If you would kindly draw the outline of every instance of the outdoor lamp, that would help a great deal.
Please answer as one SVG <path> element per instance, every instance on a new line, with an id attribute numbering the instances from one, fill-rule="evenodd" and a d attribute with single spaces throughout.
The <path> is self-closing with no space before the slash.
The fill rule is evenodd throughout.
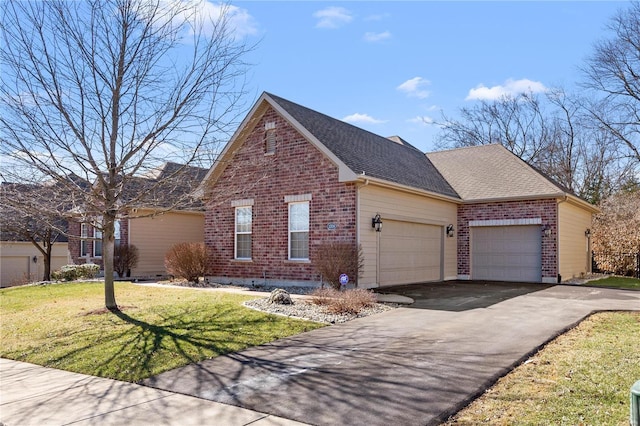
<path id="1" fill-rule="evenodd" d="M 586 228 L 585 235 L 588 239 L 591 235 L 591 231 L 588 227 L 588 229 L 587 230 Z"/>
<path id="2" fill-rule="evenodd" d="M 453 224 L 448 224 L 446 228 L 446 233 L 448 237 L 453 237 L 454 235 L 454 228 Z"/>
<path id="3" fill-rule="evenodd" d="M 375 213 L 377 214 L 372 218 L 372 228 L 374 228 L 376 232 L 381 232 L 382 230 L 382 225 L 383 225 L 380 214 L 379 213 Z"/>
<path id="4" fill-rule="evenodd" d="M 547 225 L 546 224 L 543 228 L 543 233 L 545 237 L 550 237 L 551 235 L 551 228 Z"/>

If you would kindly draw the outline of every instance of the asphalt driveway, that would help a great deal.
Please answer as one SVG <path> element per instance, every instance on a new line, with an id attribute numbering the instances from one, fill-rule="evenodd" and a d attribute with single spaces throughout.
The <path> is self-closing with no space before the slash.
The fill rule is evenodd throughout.
<path id="1" fill-rule="evenodd" d="M 312 424 L 325 425 L 414 425 L 437 424 L 458 410 L 546 342 L 574 325 L 592 312 L 600 310 L 640 310 L 640 292 L 568 286 L 552 286 L 523 284 L 448 282 L 387 289 L 417 299 L 414 305 L 283 339 L 269 344 L 173 370 L 146 380 L 146 385 L 251 409 Z"/>

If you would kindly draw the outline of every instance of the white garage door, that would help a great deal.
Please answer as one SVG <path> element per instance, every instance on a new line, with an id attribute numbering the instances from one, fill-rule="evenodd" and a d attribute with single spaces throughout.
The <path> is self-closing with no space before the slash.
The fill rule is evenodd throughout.
<path id="1" fill-rule="evenodd" d="M 385 220 L 383 229 L 380 235 L 380 285 L 392 285 L 413 283 L 429 281 L 436 281 L 441 279 L 442 247 L 442 227 L 422 224 L 389 220 Z"/>
<path id="2" fill-rule="evenodd" d="M 472 227 L 472 279 L 481 280 L 513 281 L 524 282 L 541 282 L 541 231 L 540 226 L 498 226 L 496 227 Z"/>

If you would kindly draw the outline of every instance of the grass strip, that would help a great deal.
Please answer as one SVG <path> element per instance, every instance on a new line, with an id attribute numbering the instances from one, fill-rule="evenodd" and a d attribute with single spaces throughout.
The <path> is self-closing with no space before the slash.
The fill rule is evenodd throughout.
<path id="1" fill-rule="evenodd" d="M 616 288 L 625 289 L 640 290 L 640 279 L 633 278 L 629 277 L 611 276 L 606 278 L 587 282 L 585 285 L 589 286 L 602 287 Z"/>
<path id="2" fill-rule="evenodd" d="M 604 312 L 590 316 L 575 328 L 552 341 L 534 356 L 501 379 L 481 396 L 449 420 L 445 425 L 474 425 L 482 423 L 500 425 L 629 425 L 629 392 L 631 387 L 640 377 L 640 312 Z"/>

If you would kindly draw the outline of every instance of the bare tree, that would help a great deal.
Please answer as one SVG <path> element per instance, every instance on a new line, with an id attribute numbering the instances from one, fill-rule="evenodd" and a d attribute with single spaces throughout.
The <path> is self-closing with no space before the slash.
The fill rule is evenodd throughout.
<path id="1" fill-rule="evenodd" d="M 586 100 L 576 95 L 566 93 L 562 88 L 554 88 L 541 95 L 527 93 L 491 101 L 483 101 L 470 107 L 461 108 L 461 119 L 455 120 L 444 117 L 439 147 L 460 147 L 499 143 L 564 187 L 594 203 L 609 195 L 633 178 L 633 168 L 617 151 L 613 136 L 596 123 L 584 107 Z"/>
<path id="2" fill-rule="evenodd" d="M 604 96 L 592 106 L 591 111 L 592 115 L 602 127 L 608 131 L 624 144 L 629 156 L 640 162 L 640 2 L 632 2 L 627 9 L 619 11 L 613 18 L 608 26 L 612 38 L 601 40 L 595 45 L 594 52 L 583 69 L 586 76 L 586 85 Z"/>
<path id="3" fill-rule="evenodd" d="M 187 165 L 202 165 L 201 160 L 216 150 L 217 141 L 227 137 L 236 124 L 243 105 L 245 65 L 242 58 L 249 49 L 244 41 L 234 36 L 230 20 L 234 10 L 231 6 L 189 1 L 143 0 L 26 1 L 11 0 L 3 2 L 0 100 L 3 112 L 0 118 L 0 154 L 3 158 L 4 180 L 38 182 L 46 180 L 57 182 L 71 197 L 71 211 L 94 224 L 102 231 L 106 308 L 117 310 L 113 281 L 114 221 L 134 206 L 158 206 L 188 172 L 189 167 L 179 167 L 152 179 L 131 196 L 136 181 L 169 159 Z M 84 188 L 66 177 L 74 173 L 93 185 Z M 179 197 L 162 208 L 173 209 L 188 201 L 187 197 Z M 53 208 L 43 199 L 39 209 Z"/>
<path id="4" fill-rule="evenodd" d="M 51 280 L 51 257 L 54 244 L 62 240 L 66 243 L 65 235 L 67 227 L 67 223 L 62 216 L 49 209 L 43 210 L 38 207 L 37 202 L 56 192 L 56 188 L 49 185 L 33 185 L 2 183 L 0 187 L 0 228 L 4 237 L 10 240 L 27 241 L 34 245 L 43 256 L 44 270 L 42 280 L 47 281 Z M 60 211 L 65 209 L 62 199 L 51 197 L 49 203 L 57 203 Z"/>

